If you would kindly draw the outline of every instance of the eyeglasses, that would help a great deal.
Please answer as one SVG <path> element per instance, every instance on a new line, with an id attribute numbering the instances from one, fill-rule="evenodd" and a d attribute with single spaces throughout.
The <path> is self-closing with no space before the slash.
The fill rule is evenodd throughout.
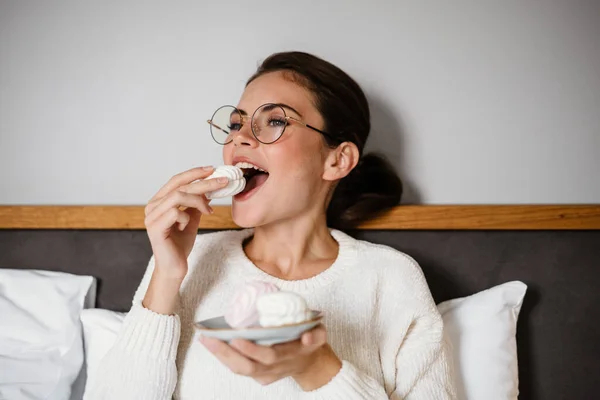
<path id="1" fill-rule="evenodd" d="M 207 121 L 210 126 L 211 135 L 216 142 L 222 145 L 230 143 L 233 139 L 233 134 L 241 129 L 245 122 L 250 119 L 252 133 L 257 140 L 264 144 L 271 144 L 277 141 L 283 134 L 287 125 L 292 121 L 296 122 L 325 136 L 335 140 L 332 135 L 327 133 L 286 114 L 284 106 L 280 104 L 269 103 L 261 106 L 254 112 L 251 118 L 247 115 L 243 115 L 236 107 L 229 105 L 222 106 L 215 111 L 211 119 Z"/>

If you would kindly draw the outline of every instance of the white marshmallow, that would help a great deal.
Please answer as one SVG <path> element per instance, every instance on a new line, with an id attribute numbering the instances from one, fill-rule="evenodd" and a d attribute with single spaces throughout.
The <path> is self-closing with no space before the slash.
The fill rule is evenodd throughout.
<path id="1" fill-rule="evenodd" d="M 232 298 L 229 306 L 224 315 L 225 321 L 233 328 L 245 328 L 259 324 L 259 316 L 256 307 L 256 300 L 266 293 L 279 291 L 278 287 L 272 283 L 260 281 L 251 281 L 239 287 L 234 294 Z"/>
<path id="2" fill-rule="evenodd" d="M 229 179 L 228 185 L 224 188 L 211 192 L 205 194 L 208 199 L 222 198 L 224 197 L 233 196 L 243 191 L 247 181 L 244 179 L 243 172 L 240 168 L 229 165 L 225 165 L 216 167 L 214 172 L 208 177 L 205 179 L 211 179 L 221 177 L 225 177 Z"/>
<path id="3" fill-rule="evenodd" d="M 256 306 L 259 316 L 259 322 L 262 327 L 272 327 L 303 322 L 309 320 L 312 314 L 308 307 L 303 297 L 293 292 L 279 291 L 280 292 L 266 293 L 261 295 L 256 302 Z"/>

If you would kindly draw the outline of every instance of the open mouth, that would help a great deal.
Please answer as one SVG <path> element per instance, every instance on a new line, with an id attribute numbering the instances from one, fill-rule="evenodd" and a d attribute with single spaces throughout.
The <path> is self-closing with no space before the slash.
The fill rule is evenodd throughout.
<path id="1" fill-rule="evenodd" d="M 244 190 L 236 196 L 235 195 L 236 199 L 246 199 L 266 182 L 270 174 L 265 170 L 261 168 L 250 163 L 244 162 L 240 162 L 234 165 L 242 169 L 246 183 Z"/>

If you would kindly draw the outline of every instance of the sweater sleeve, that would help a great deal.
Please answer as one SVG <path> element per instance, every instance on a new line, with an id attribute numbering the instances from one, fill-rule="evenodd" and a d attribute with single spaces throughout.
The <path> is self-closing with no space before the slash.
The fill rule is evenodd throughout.
<path id="1" fill-rule="evenodd" d="M 320 400 L 330 399 L 335 400 L 452 400 L 456 399 L 450 354 L 450 344 L 444 331 L 443 321 L 432 297 L 422 272 L 416 261 L 410 259 L 410 266 L 405 279 L 411 286 L 411 290 L 397 290 L 394 278 L 387 281 L 391 284 L 384 291 L 388 301 L 384 302 L 381 312 L 390 323 L 386 328 L 388 338 L 400 338 L 388 348 L 387 354 L 380 354 L 381 358 L 391 357 L 395 368 L 395 380 L 384 386 L 346 360 L 342 360 L 342 368 L 329 383 L 318 389 L 307 393 L 309 399 Z M 394 313 L 403 312 L 412 308 L 411 316 L 405 329 L 401 327 L 395 322 Z M 410 297 L 397 297 L 398 292 L 412 292 Z M 405 335 L 398 335 L 401 330 Z"/>
<path id="2" fill-rule="evenodd" d="M 308 399 L 317 400 L 451 400 L 456 398 L 448 359 L 446 342 L 442 337 L 441 319 L 434 318 L 430 320 L 425 318 L 415 321 L 405 340 L 401 344 L 399 353 L 396 358 L 396 377 L 395 387 L 391 394 L 387 394 L 385 389 L 380 383 L 357 368 L 346 360 L 342 360 L 342 368 L 338 373 L 329 383 L 318 389 L 307 393 Z"/>
<path id="3" fill-rule="evenodd" d="M 447 400 L 456 399 L 451 358 L 450 344 L 444 331 L 443 320 L 431 298 L 430 303 L 431 307 L 413 321 L 399 349 L 396 359 L 396 386 L 391 399 L 419 400 L 420 399 Z"/>
<path id="4" fill-rule="evenodd" d="M 385 400 L 389 399 L 382 385 L 374 379 L 356 368 L 352 363 L 342 359 L 342 367 L 336 376 L 328 383 L 320 388 L 306 393 L 306 398 L 312 400 Z"/>
<path id="5" fill-rule="evenodd" d="M 98 366 L 94 379 L 90 380 L 85 395 L 85 400 L 129 399 L 162 400 L 171 399 L 174 391 L 177 379 L 177 372 L 175 363 L 180 334 L 180 321 L 178 315 L 161 315 L 147 309 L 141 305 L 154 269 L 154 258 L 152 256 L 145 274 L 134 296 L 132 308 L 125 318 L 121 329 L 113 346 L 107 353 Z"/>

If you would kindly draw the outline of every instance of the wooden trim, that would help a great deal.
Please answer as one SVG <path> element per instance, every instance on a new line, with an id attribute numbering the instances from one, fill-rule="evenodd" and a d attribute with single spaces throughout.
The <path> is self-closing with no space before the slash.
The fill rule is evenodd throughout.
<path id="1" fill-rule="evenodd" d="M 594 230 L 600 229 L 600 205 L 450 205 L 446 206 L 432 205 L 409 205 L 399 206 L 360 226 L 359 229 L 416 230 Z M 0 206 L 0 229 L 144 229 L 144 206 Z M 230 206 L 214 206 L 215 214 L 203 217 L 199 229 L 234 229 L 238 227 L 232 222 Z"/>
<path id="2" fill-rule="evenodd" d="M 362 229 L 464 230 L 581 230 L 600 229 L 600 205 L 458 205 L 448 206 L 425 205 L 421 206 L 404 206 L 398 207 L 385 214 L 362 225 Z"/>

